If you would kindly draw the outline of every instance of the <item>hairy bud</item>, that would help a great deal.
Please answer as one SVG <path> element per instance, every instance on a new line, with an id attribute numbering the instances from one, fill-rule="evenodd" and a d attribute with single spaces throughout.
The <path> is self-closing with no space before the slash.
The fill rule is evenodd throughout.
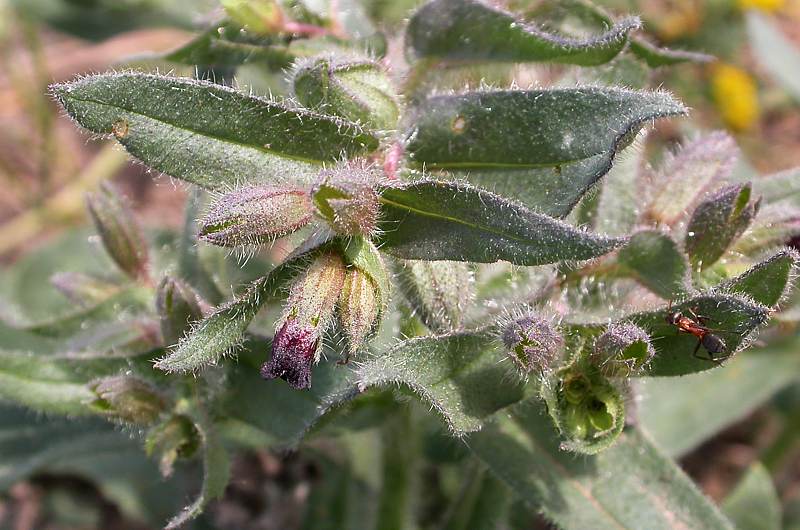
<path id="1" fill-rule="evenodd" d="M 190 419 L 183 415 L 174 415 L 164 422 L 152 428 L 148 433 L 145 440 L 145 450 L 148 456 L 159 453 L 159 468 L 163 477 L 169 477 L 173 471 L 175 461 L 179 458 L 191 458 L 201 446 L 201 436 Z"/>
<path id="2" fill-rule="evenodd" d="M 636 373 L 648 364 L 655 355 L 655 351 L 650 341 L 650 337 L 645 330 L 631 323 L 614 323 L 609 326 L 606 332 L 599 336 L 595 342 L 590 358 L 591 362 L 599 368 L 602 374 L 608 377 L 628 377 Z"/>
<path id="3" fill-rule="evenodd" d="M 348 341 L 348 349 L 345 362 L 360 349 L 373 329 L 381 311 L 380 297 L 375 284 L 370 277 L 358 268 L 354 268 L 347 273 L 339 301 L 341 324 Z"/>
<path id="4" fill-rule="evenodd" d="M 692 264 L 697 269 L 704 269 L 716 262 L 739 236 L 747 229 L 760 209 L 760 199 L 751 200 L 751 183 L 728 186 L 712 194 L 701 202 L 694 211 L 687 227 L 685 242 L 685 248 Z"/>
<path id="5" fill-rule="evenodd" d="M 199 235 L 200 239 L 219 246 L 228 247 L 263 244 L 291 233 L 307 224 L 311 220 L 313 212 L 309 194 L 302 189 L 259 186 L 242 188 L 223 196 L 213 207 L 202 222 Z"/>
<path id="6" fill-rule="evenodd" d="M 156 294 L 156 309 L 160 317 L 160 324 L 163 340 L 166 345 L 175 345 L 190 327 L 192 323 L 201 319 L 203 314 L 199 296 L 192 288 L 180 280 L 167 276 L 159 284 Z"/>
<path id="7" fill-rule="evenodd" d="M 292 81 L 295 98 L 307 107 L 318 109 L 327 114 L 337 115 L 379 130 L 391 130 L 397 126 L 400 111 L 396 92 L 389 78 L 378 63 L 367 60 L 342 61 L 331 57 L 319 57 L 299 65 L 295 70 Z"/>
<path id="8" fill-rule="evenodd" d="M 371 168 L 355 165 L 347 165 L 331 170 L 326 170 L 321 173 L 319 183 L 315 186 L 313 198 L 318 214 L 329 224 L 333 231 L 342 236 L 371 235 L 376 229 L 380 207 L 377 189 L 377 176 Z"/>
<path id="9" fill-rule="evenodd" d="M 509 356 L 523 373 L 545 372 L 550 369 L 557 357 L 563 340 L 560 334 L 551 321 L 539 315 L 529 314 L 515 319 L 506 325 L 502 331 L 502 340 Z"/>
<path id="10" fill-rule="evenodd" d="M 148 383 L 143 380 L 133 376 L 113 376 L 97 380 L 89 384 L 89 389 L 94 393 L 95 397 L 89 404 L 92 409 L 104 415 L 126 422 L 141 424 L 149 424 L 155 421 L 166 407 L 165 399 Z"/>
<path id="11" fill-rule="evenodd" d="M 144 280 L 148 279 L 148 251 L 144 236 L 129 206 L 110 184 L 104 183 L 97 192 L 87 193 L 87 207 L 96 229 L 107 252 L 121 270 L 133 279 Z"/>
<path id="12" fill-rule="evenodd" d="M 468 264 L 462 262 L 406 260 L 398 267 L 399 283 L 404 295 L 416 314 L 428 328 L 435 332 L 445 332 L 457 329 L 461 326 L 464 313 L 474 296 L 474 285 L 472 272 Z"/>
<path id="13" fill-rule="evenodd" d="M 292 387 L 298 389 L 311 388 L 311 368 L 318 359 L 322 336 L 330 321 L 341 293 L 345 277 L 345 268 L 341 257 L 332 253 L 325 253 L 316 258 L 308 269 L 292 286 L 284 315 L 278 323 L 272 346 L 272 357 L 261 367 L 261 374 L 265 379 L 282 378 Z"/>

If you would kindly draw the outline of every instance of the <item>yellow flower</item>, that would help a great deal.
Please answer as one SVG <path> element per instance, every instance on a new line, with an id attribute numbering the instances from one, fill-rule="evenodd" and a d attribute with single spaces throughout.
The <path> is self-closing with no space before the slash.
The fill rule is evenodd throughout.
<path id="1" fill-rule="evenodd" d="M 774 12 L 782 9 L 785 5 L 785 0 L 737 0 L 738 7 L 743 10 L 752 9 L 756 9 L 767 12 Z"/>
<path id="2" fill-rule="evenodd" d="M 750 129 L 758 120 L 760 113 L 757 88 L 755 81 L 747 72 L 735 66 L 718 62 L 713 68 L 711 80 L 711 92 L 715 103 L 724 121 L 729 128 L 738 132 Z"/>

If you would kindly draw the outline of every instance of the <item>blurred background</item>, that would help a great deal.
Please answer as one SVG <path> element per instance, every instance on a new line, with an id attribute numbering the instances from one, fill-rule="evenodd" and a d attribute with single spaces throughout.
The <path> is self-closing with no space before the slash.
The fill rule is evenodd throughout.
<path id="1" fill-rule="evenodd" d="M 254 61 L 235 68 L 194 65 L 175 51 L 217 27 L 226 14 L 216 0 L 0 0 L 0 303 L 0 315 L 22 297 L 35 314 L 46 315 L 55 302 L 40 279 L 67 263 L 91 262 L 94 257 L 67 251 L 86 243 L 89 232 L 83 194 L 109 178 L 129 197 L 146 229 L 176 229 L 182 224 L 186 188 L 167 177 L 150 175 L 110 142 L 93 140 L 62 115 L 48 94 L 48 85 L 88 73 L 135 68 L 210 78 L 262 94 L 286 95 L 285 64 Z M 660 69 L 643 81 L 635 68 L 613 73 L 615 81 L 634 86 L 662 87 L 677 94 L 693 110 L 689 120 L 674 120 L 656 128 L 647 147 L 655 154 L 702 130 L 725 129 L 736 138 L 742 151 L 740 170 L 763 175 L 800 165 L 800 0 L 605 0 L 598 3 L 614 14 L 639 14 L 644 21 L 646 34 L 653 43 L 715 56 L 715 60 Z M 57 448 L 50 448 L 56 454 L 36 457 L 13 470 L 0 459 L 0 529 L 151 528 L 152 514 L 141 504 L 152 484 L 136 480 L 135 470 L 110 477 L 99 464 L 64 466 Z M 800 373 L 788 375 L 768 391 L 757 410 L 741 410 L 735 423 L 701 445 L 686 444 L 679 453 L 682 465 L 708 495 L 721 502 L 752 461 L 759 457 L 773 477 L 785 510 L 786 527 L 800 528 Z M 272 529 L 292 526 L 307 500 L 309 487 L 324 474 L 318 464 L 296 454 L 288 455 L 265 451 L 242 454 L 234 464 L 232 486 L 196 527 Z M 300 0 L 288 3 L 324 14 L 326 24 L 356 39 L 378 36 L 399 76 L 402 72 L 402 27 L 416 0 Z M 531 66 L 497 73 L 496 84 L 514 80 L 550 84 L 602 80 L 606 72 L 577 73 L 567 68 Z M 453 75 L 452 86 L 476 84 L 486 73 L 465 70 Z M 506 5 L 518 12 L 533 13 L 542 6 L 529 0 L 513 0 Z M 4 408 L 0 414 L 0 440 L 6 425 L 23 412 Z M 704 397 L 715 389 L 694 387 L 685 392 L 697 395 L 696 407 L 704 407 Z M 547 528 L 546 522 L 531 520 L 530 527 Z M 58 420 L 35 419 L 65 429 Z M 131 451 L 131 468 L 142 456 Z M 117 449 L 112 458 L 128 458 Z M 173 491 L 182 502 L 187 494 Z"/>

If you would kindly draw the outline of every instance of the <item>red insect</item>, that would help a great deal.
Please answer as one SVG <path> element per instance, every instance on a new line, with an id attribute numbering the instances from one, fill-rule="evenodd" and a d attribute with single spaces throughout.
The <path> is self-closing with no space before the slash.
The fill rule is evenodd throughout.
<path id="1" fill-rule="evenodd" d="M 726 353 L 727 347 L 724 341 L 718 336 L 713 334 L 711 329 L 706 327 L 707 317 L 697 315 L 694 309 L 688 309 L 693 318 L 687 317 L 680 311 L 671 311 L 671 301 L 666 318 L 667 323 L 676 326 L 679 333 L 686 333 L 694 336 L 699 340 L 693 352 L 693 356 L 700 359 L 707 360 L 718 363 L 725 359 L 716 359 L 713 355 Z M 701 344 L 708 353 L 708 357 L 697 355 Z"/>

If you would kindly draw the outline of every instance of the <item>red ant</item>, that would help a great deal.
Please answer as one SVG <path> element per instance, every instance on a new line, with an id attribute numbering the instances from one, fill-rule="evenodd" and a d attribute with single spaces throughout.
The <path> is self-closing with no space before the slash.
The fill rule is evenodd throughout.
<path id="1" fill-rule="evenodd" d="M 694 319 L 686 316 L 680 311 L 671 311 L 671 300 L 666 318 L 667 323 L 678 327 L 678 333 L 686 333 L 691 334 L 697 338 L 698 342 L 693 352 L 693 356 L 698 359 L 709 360 L 716 363 L 720 363 L 723 359 L 715 359 L 713 355 L 727 352 L 727 347 L 724 341 L 718 336 L 711 333 L 711 329 L 705 326 L 708 317 L 700 316 L 696 314 L 695 310 L 688 309 Z M 708 353 L 708 357 L 697 355 L 701 345 L 705 348 Z"/>

